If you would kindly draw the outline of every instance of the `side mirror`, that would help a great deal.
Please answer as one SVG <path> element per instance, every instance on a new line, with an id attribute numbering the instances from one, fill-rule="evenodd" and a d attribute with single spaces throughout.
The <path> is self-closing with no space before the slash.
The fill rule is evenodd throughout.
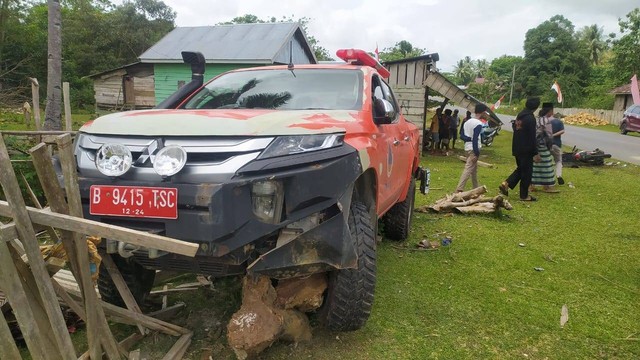
<path id="1" fill-rule="evenodd" d="M 396 112 L 393 106 L 389 101 L 384 99 L 376 98 L 374 101 L 374 119 L 376 124 L 388 124 L 392 122 L 396 117 Z"/>

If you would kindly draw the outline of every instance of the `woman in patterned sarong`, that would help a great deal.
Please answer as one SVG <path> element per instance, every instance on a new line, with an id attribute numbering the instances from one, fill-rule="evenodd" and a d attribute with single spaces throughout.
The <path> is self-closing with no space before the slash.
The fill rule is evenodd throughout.
<path id="1" fill-rule="evenodd" d="M 532 191 L 536 190 L 535 186 L 542 186 L 542 191 L 550 193 L 558 193 L 559 191 L 554 188 L 555 182 L 555 166 L 552 155 L 546 144 L 540 141 L 537 145 L 538 154 L 540 155 L 541 161 L 533 163 L 533 171 L 531 185 Z M 554 108 L 547 107 L 543 107 L 539 113 L 538 126 L 539 130 L 543 128 L 551 135 L 550 115 L 551 116 Z"/>

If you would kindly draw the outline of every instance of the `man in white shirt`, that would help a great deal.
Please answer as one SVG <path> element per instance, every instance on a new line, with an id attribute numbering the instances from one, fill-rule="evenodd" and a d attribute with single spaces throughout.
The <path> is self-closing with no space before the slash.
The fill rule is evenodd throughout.
<path id="1" fill-rule="evenodd" d="M 466 164 L 458 184 L 456 188 L 456 192 L 460 192 L 464 191 L 465 185 L 469 178 L 472 180 L 473 188 L 477 188 L 479 186 L 477 178 L 477 164 L 480 153 L 481 143 L 482 122 L 480 119 L 482 115 L 487 110 L 487 106 L 483 104 L 479 104 L 475 106 L 474 116 L 464 123 L 462 129 L 460 138 L 464 141 L 464 148 L 467 154 Z"/>

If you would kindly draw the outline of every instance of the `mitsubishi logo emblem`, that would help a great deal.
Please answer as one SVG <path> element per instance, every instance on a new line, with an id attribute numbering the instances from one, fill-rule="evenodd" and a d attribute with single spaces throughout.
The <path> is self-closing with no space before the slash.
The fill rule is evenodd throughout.
<path id="1" fill-rule="evenodd" d="M 144 150 L 140 156 L 139 156 L 134 165 L 137 166 L 142 166 L 146 164 L 150 159 L 152 164 L 155 159 L 155 155 L 158 151 L 164 147 L 164 142 L 162 138 L 157 138 L 152 141 Z"/>

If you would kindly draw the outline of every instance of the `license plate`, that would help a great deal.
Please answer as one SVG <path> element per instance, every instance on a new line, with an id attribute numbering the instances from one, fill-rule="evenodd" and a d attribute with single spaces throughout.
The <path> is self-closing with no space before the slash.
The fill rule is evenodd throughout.
<path id="1" fill-rule="evenodd" d="M 142 218 L 152 218 L 177 219 L 177 188 L 144 187 L 130 186 L 121 186 L 93 185 L 90 189 L 90 214 L 95 215 L 103 215 Z"/>

